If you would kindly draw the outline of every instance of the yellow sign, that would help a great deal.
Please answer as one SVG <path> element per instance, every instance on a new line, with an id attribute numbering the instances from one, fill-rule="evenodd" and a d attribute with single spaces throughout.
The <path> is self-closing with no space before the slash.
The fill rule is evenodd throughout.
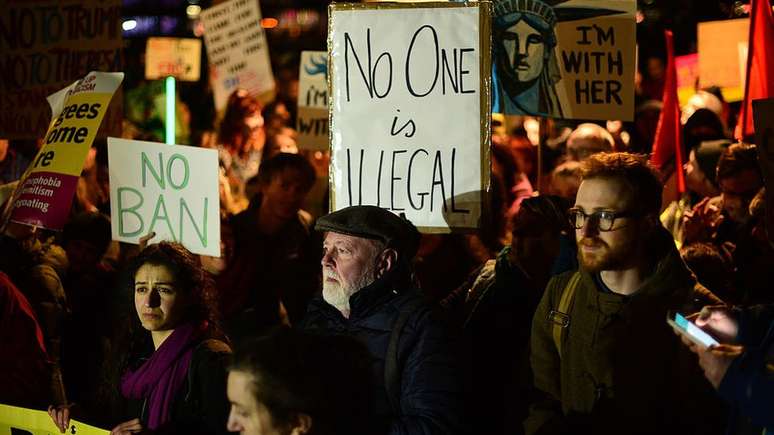
<path id="1" fill-rule="evenodd" d="M 172 76 L 182 81 L 196 82 L 200 79 L 201 65 L 201 40 L 192 38 L 150 37 L 147 41 L 146 49 L 145 78 L 151 80 Z"/>
<path id="2" fill-rule="evenodd" d="M 44 144 L 26 171 L 15 193 L 10 212 L 10 220 L 21 223 L 57 230 L 62 229 L 67 219 L 79 176 L 89 149 L 96 136 L 101 122 L 107 111 L 111 98 L 123 79 L 123 73 L 111 73 L 91 72 L 87 76 L 68 87 L 50 96 L 49 101 L 52 107 L 53 119 L 44 138 Z"/>
<path id="3" fill-rule="evenodd" d="M 53 435 L 61 433 L 49 416 L 46 411 L 35 410 L 5 405 L 0 404 L 0 435 L 22 434 L 25 435 Z M 70 420 L 70 425 L 65 433 L 76 435 L 108 435 L 110 431 L 102 429 L 74 420 Z"/>
<path id="4" fill-rule="evenodd" d="M 711 86 L 717 86 L 721 87 L 724 98 L 727 102 L 741 101 L 743 97 L 749 27 L 749 18 L 698 23 L 697 31 L 698 47 L 699 87 L 703 88 Z"/>

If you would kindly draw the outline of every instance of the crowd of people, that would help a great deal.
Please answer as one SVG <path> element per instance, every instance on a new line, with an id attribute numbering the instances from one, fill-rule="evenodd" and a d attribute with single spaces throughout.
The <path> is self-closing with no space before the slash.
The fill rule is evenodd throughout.
<path id="1" fill-rule="evenodd" d="M 652 112 L 661 110 L 657 101 L 641 99 L 634 122 L 583 123 L 493 116 L 491 183 L 479 232 L 422 235 L 407 218 L 375 206 L 355 206 L 328 213 L 327 153 L 305 151 L 292 130 L 294 105 L 280 99 L 264 107 L 244 91 L 235 91 L 216 132 L 202 135 L 202 146 L 217 148 L 220 160 L 221 258 L 197 256 L 175 242 L 127 244 L 111 241 L 109 183 L 105 143 L 97 140 L 83 168 L 69 221 L 60 234 L 9 222 L 0 236 L 0 403 L 47 410 L 63 434 L 73 418 L 113 430 L 113 434 L 151 433 L 342 434 L 603 434 L 612 433 L 743 434 L 774 430 L 774 295 L 766 278 L 774 263 L 774 250 L 765 228 L 765 188 L 754 144 L 730 141 L 727 106 L 713 89 L 698 92 L 682 113 L 687 194 L 674 195 L 674 169 L 657 171 L 647 163 L 653 140 Z M 7 201 L 35 144 L 0 141 L 0 202 Z M 665 319 L 672 310 L 687 315 L 722 344 L 706 348 L 673 333 Z"/>

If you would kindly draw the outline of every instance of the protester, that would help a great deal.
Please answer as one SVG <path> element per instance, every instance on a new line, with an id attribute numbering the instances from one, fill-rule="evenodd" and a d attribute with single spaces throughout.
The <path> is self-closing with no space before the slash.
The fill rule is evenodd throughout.
<path id="1" fill-rule="evenodd" d="M 705 348 L 697 345 L 682 334 L 679 334 L 690 350 L 698 355 L 698 361 L 707 379 L 731 407 L 729 433 L 761 433 L 761 427 L 765 427 L 764 433 L 771 433 L 774 429 L 774 416 L 771 412 L 771 405 L 774 401 L 774 371 L 771 356 L 774 349 L 774 305 L 759 305 L 746 308 L 737 308 L 731 309 L 725 306 L 706 306 L 699 312 L 690 317 L 696 324 L 719 340 L 721 344 Z"/>
<path id="2" fill-rule="evenodd" d="M 50 386 L 52 373 L 49 358 L 47 354 L 42 332 L 31 305 L 26 298 L 5 273 L 0 272 L 0 340 L 3 344 L 3 351 L 0 355 L 0 403 L 8 405 L 30 407 L 41 407 L 55 399 L 51 394 Z"/>
<path id="3" fill-rule="evenodd" d="M 68 221 L 63 230 L 61 243 L 67 254 L 69 267 L 63 282 L 71 315 L 64 326 L 62 349 L 62 368 L 68 399 L 79 404 L 86 415 L 97 416 L 102 413 L 102 404 L 96 394 L 102 380 L 99 375 L 101 367 L 107 357 L 108 343 L 113 336 L 117 327 L 113 314 L 113 301 L 118 296 L 114 290 L 116 282 L 116 275 L 112 268 L 102 262 L 111 240 L 111 224 L 108 217 L 97 212 L 85 212 L 74 216 Z M 89 354 L 91 358 L 82 358 Z"/>
<path id="4" fill-rule="evenodd" d="M 61 371 L 61 349 L 63 326 L 69 314 L 65 291 L 62 284 L 64 275 L 67 269 L 67 258 L 63 249 L 54 243 L 52 239 L 44 235 L 44 231 L 37 231 L 32 227 L 10 222 L 0 236 L 0 272 L 6 273 L 14 284 L 22 292 L 34 311 L 36 319 L 42 330 L 46 351 L 51 363 L 50 392 L 50 399 L 57 404 L 67 403 Z"/>
<path id="5" fill-rule="evenodd" d="M 549 186 L 548 193 L 561 197 L 571 203 L 574 203 L 580 183 L 580 163 L 576 161 L 567 161 L 555 167 L 551 174 L 551 181 Z"/>
<path id="6" fill-rule="evenodd" d="M 686 238 L 689 243 L 696 238 L 690 234 L 684 235 L 684 217 L 689 220 L 695 212 L 691 209 L 697 204 L 707 198 L 707 203 L 720 194 L 716 176 L 716 167 L 721 154 L 730 144 L 729 140 L 722 139 L 720 140 L 702 142 L 697 148 L 690 150 L 688 161 L 684 166 L 685 174 L 685 183 L 689 194 L 681 198 L 671 202 L 662 213 L 660 218 L 662 223 L 672 234 L 675 241 L 680 247 Z M 695 213 L 702 213 L 703 209 Z"/>
<path id="7" fill-rule="evenodd" d="M 682 261 L 668 233 L 658 223 L 663 186 L 643 158 L 627 152 L 591 155 L 584 163 L 581 182 L 575 205 L 569 212 L 571 224 L 576 228 L 580 265 L 579 269 L 555 277 L 550 281 L 534 316 L 531 340 L 531 363 L 537 395 L 525 424 L 526 434 L 549 433 L 722 433 L 722 409 L 705 391 L 710 387 L 690 364 L 689 355 L 670 331 L 665 321 L 668 309 L 690 310 L 698 303 L 720 301 L 697 283 Z"/>
<path id="8" fill-rule="evenodd" d="M 349 337 L 327 337 L 311 335 L 283 328 L 262 337 L 252 339 L 235 349 L 228 377 L 228 395 L 231 407 L 227 429 L 246 435 L 292 434 L 325 435 L 358 435 L 370 433 L 370 356 L 362 344 Z"/>
<path id="9" fill-rule="evenodd" d="M 371 206 L 351 206 L 325 216 L 317 221 L 315 229 L 325 232 L 323 247 L 322 267 L 324 279 L 322 296 L 312 300 L 307 316 L 301 325 L 302 329 L 328 335 L 350 335 L 364 342 L 372 356 L 373 394 L 375 417 L 369 434 L 456 434 L 465 432 L 467 421 L 463 397 L 463 381 L 458 359 L 454 355 L 451 340 L 440 323 L 423 303 L 422 298 L 411 283 L 411 263 L 419 242 L 419 233 L 410 222 L 382 208 Z"/>
<path id="10" fill-rule="evenodd" d="M 734 304 L 741 302 L 740 295 L 736 292 L 732 281 L 733 273 L 733 266 L 730 258 L 716 246 L 710 243 L 695 243 L 690 245 L 684 246 L 680 249 L 680 253 L 683 260 L 691 271 L 695 274 L 697 281 L 717 296 L 727 303 Z"/>
<path id="11" fill-rule="evenodd" d="M 523 200 L 521 209 L 514 219 L 511 244 L 503 249 L 495 260 L 490 260 L 476 271 L 470 279 L 443 301 L 444 308 L 452 312 L 471 340 L 473 402 L 475 426 L 480 433 L 495 434 L 510 434 L 523 433 L 521 422 L 526 415 L 529 395 L 528 354 L 531 320 L 558 259 L 562 245 L 561 238 L 570 233 L 566 213 L 567 205 L 561 198 L 550 196 L 538 196 Z M 566 267 L 558 271 L 564 273 Z"/>
<path id="12" fill-rule="evenodd" d="M 302 156 L 291 154 L 280 154 L 263 162 L 256 180 L 258 194 L 252 199 L 250 207 L 234 217 L 227 223 L 233 236 L 233 256 L 226 259 L 226 268 L 217 278 L 222 311 L 226 317 L 226 330 L 234 341 L 282 323 L 281 305 L 292 323 L 299 321 L 306 311 L 306 305 L 319 287 L 318 251 L 317 243 L 311 232 L 311 216 L 300 209 L 316 177 L 313 168 Z"/>
<path id="13" fill-rule="evenodd" d="M 238 198 L 244 196 L 244 189 L 246 182 L 257 174 L 261 163 L 266 137 L 260 103 L 245 90 L 237 89 L 229 97 L 224 117 L 220 124 L 218 132 L 218 148 L 220 162 L 229 180 L 233 195 Z"/>
<path id="14" fill-rule="evenodd" d="M 204 433 L 226 433 L 227 414 L 225 359 L 230 350 L 218 328 L 218 319 L 214 309 L 214 294 L 206 274 L 201 268 L 196 257 L 178 243 L 162 242 L 145 248 L 130 263 L 127 274 L 134 297 L 134 313 L 129 315 L 124 340 L 118 340 L 111 354 L 118 360 L 109 367 L 111 382 L 105 386 L 122 405 L 121 422 L 112 429 L 111 434 L 120 435 L 140 432 L 146 430 L 177 434 Z M 69 407 L 49 407 L 49 414 L 63 434 L 69 425 Z"/>
<path id="15" fill-rule="evenodd" d="M 614 140 L 608 131 L 604 128 L 596 124 L 590 123 L 583 123 L 578 126 L 570 135 L 567 140 L 567 152 L 570 160 L 581 161 L 598 152 L 609 152 L 614 150 Z"/>

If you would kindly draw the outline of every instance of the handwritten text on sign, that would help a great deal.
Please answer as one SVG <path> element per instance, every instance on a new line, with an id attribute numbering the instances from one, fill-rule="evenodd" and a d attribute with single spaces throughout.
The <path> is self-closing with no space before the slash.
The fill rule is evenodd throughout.
<path id="1" fill-rule="evenodd" d="M 201 40 L 192 38 L 151 37 L 147 39 L 146 49 L 145 78 L 151 80 L 163 78 L 171 76 L 183 81 L 195 82 L 199 80 L 201 69 Z"/>
<path id="2" fill-rule="evenodd" d="M 327 51 L 302 51 L 299 72 L 299 83 L 297 125 L 299 146 L 303 149 L 309 149 L 324 150 L 328 148 L 328 122 Z"/>
<path id="3" fill-rule="evenodd" d="M 210 78 L 215 96 L 215 105 L 218 110 L 224 109 L 229 95 L 238 88 L 246 89 L 252 95 L 259 95 L 272 90 L 274 86 L 274 79 L 272 74 L 266 37 L 260 25 L 261 15 L 258 0 L 231 0 L 206 9 L 200 14 L 205 27 L 205 42 L 210 65 Z"/>
<path id="4" fill-rule="evenodd" d="M 179 242 L 195 253 L 220 257 L 220 238 L 217 151 L 180 145 L 167 145 L 149 142 L 108 138 L 108 151 L 110 176 L 111 214 L 113 239 L 136 244 L 140 238 L 151 232 L 156 232 L 157 236 L 153 240 L 171 240 Z"/>
<path id="5" fill-rule="evenodd" d="M 330 44 L 332 64 L 332 158 L 333 208 L 337 209 L 359 204 L 377 205 L 396 212 L 403 212 L 416 226 L 428 228 L 476 227 L 480 215 L 481 169 L 481 108 L 482 104 L 480 54 L 479 6 L 433 8 L 333 10 Z"/>
<path id="6" fill-rule="evenodd" d="M 46 102 L 46 97 L 92 71 L 122 71 L 121 1 L 116 0 L 41 0 L 33 2 L 6 0 L 0 0 L 0 89 L 0 137 L 36 139 L 44 135 L 51 118 Z M 103 124 L 109 125 L 108 131 L 119 134 L 121 123 L 121 98 L 116 98 Z"/>

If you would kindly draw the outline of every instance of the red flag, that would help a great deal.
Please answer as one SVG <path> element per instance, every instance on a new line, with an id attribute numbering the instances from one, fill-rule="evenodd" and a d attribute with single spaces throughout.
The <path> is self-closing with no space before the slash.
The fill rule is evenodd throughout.
<path id="1" fill-rule="evenodd" d="M 774 97 L 774 18 L 769 0 L 752 0 L 751 4 L 748 46 L 748 55 L 746 75 L 744 99 L 735 131 L 735 139 L 741 140 L 754 134 L 754 129 L 752 111 L 752 100 Z"/>
<path id="2" fill-rule="evenodd" d="M 673 36 L 671 31 L 665 30 L 667 57 L 667 64 L 663 96 L 663 106 L 657 126 L 650 162 L 654 166 L 660 170 L 674 156 L 677 175 L 677 185 L 679 193 L 684 193 L 686 189 L 683 168 L 682 136 L 680 118 L 680 112 L 677 88 L 677 78 L 673 45 Z"/>

